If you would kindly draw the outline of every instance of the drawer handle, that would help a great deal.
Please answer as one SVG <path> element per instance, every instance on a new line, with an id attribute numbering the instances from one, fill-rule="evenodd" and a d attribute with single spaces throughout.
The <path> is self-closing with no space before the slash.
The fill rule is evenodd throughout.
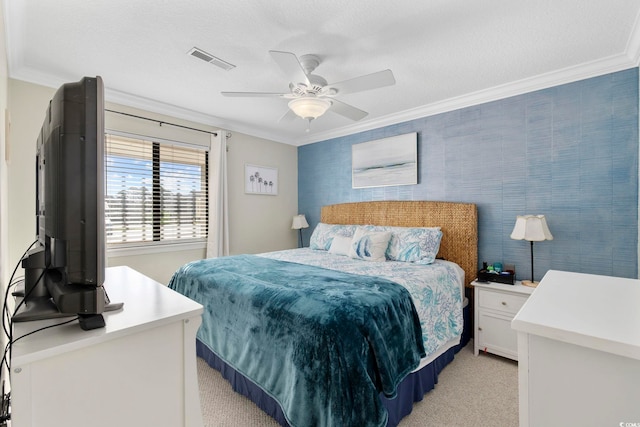
<path id="1" fill-rule="evenodd" d="M 508 304 L 504 301 L 502 301 L 502 305 L 505 306 Z"/>

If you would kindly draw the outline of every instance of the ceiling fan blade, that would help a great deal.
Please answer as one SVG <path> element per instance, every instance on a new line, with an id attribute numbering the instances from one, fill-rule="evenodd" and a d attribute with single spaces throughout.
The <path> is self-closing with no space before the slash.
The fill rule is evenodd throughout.
<path id="1" fill-rule="evenodd" d="M 332 107 L 331 105 L 330 110 L 334 112 L 350 119 L 356 121 L 360 120 L 368 115 L 368 113 L 364 111 L 343 102 L 339 101 L 335 99 L 331 99 Z"/>
<path id="2" fill-rule="evenodd" d="M 278 64 L 285 74 L 294 84 L 299 83 L 305 83 L 306 85 L 310 85 L 309 79 L 295 54 L 289 52 L 285 52 L 272 50 L 268 52 L 270 53 L 274 61 Z"/>
<path id="3" fill-rule="evenodd" d="M 391 70 L 385 70 L 362 76 L 336 83 L 327 86 L 331 89 L 335 89 L 339 95 L 343 94 L 359 92 L 378 88 L 393 85 L 395 84 L 395 79 Z"/>
<path id="4" fill-rule="evenodd" d="M 289 94 L 276 93 L 258 92 L 221 92 L 222 96 L 233 97 L 284 97 Z"/>

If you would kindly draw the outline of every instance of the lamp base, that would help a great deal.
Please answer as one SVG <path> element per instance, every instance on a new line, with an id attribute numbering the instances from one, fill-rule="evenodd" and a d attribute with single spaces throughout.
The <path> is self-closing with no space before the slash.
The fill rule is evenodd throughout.
<path id="1" fill-rule="evenodd" d="M 521 284 L 525 286 L 532 287 L 537 287 L 539 283 L 539 282 L 536 281 L 524 280 L 520 282 L 522 283 Z"/>

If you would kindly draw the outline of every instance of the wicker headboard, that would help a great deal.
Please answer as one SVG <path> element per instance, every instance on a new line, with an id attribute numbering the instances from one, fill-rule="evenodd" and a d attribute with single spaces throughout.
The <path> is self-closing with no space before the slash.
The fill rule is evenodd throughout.
<path id="1" fill-rule="evenodd" d="M 447 260 L 455 262 L 462 267 L 465 272 L 465 286 L 476 278 L 478 266 L 477 250 L 478 246 L 477 223 L 477 208 L 475 204 L 467 203 L 428 201 L 372 201 L 364 202 L 348 203 L 324 206 L 321 210 L 321 222 L 333 224 L 360 224 L 383 225 L 409 227 L 429 227 L 440 226 L 443 233 L 438 256 Z"/>

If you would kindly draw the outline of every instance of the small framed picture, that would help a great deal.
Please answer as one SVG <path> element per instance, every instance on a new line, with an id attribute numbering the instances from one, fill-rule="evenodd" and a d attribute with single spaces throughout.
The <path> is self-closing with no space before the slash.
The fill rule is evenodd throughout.
<path id="1" fill-rule="evenodd" d="M 245 183 L 245 193 L 248 194 L 274 195 L 274 196 L 278 194 L 278 169 L 270 167 L 249 164 L 245 164 L 245 173 L 244 177 Z"/>

